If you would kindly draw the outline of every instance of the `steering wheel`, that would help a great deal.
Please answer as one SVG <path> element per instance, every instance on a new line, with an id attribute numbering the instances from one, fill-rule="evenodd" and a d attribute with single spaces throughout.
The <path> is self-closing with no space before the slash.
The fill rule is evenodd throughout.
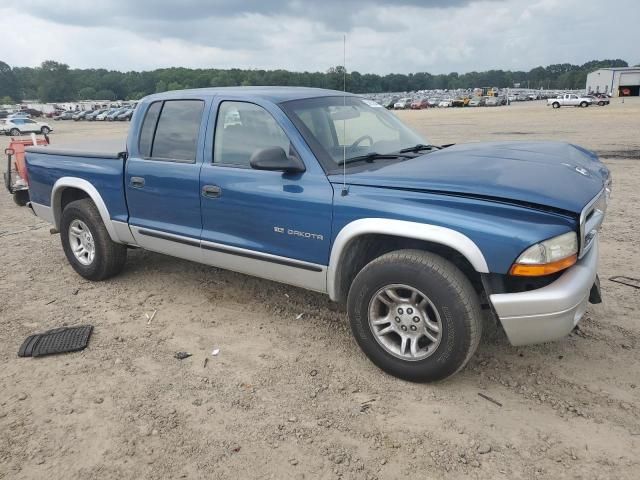
<path id="1" fill-rule="evenodd" d="M 351 144 L 350 148 L 354 148 L 360 144 L 363 141 L 368 139 L 369 140 L 371 145 L 373 145 L 373 140 L 371 136 L 369 135 L 363 135 L 357 139 Z"/>

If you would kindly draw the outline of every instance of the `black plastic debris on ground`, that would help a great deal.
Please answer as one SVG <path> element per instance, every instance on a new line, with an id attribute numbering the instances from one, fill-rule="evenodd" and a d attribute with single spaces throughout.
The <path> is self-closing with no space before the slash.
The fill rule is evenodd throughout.
<path id="1" fill-rule="evenodd" d="M 29 336 L 23 343 L 18 352 L 18 357 L 37 357 L 47 355 L 79 351 L 84 349 L 87 345 L 93 329 L 93 325 L 83 325 L 81 326 L 56 328 L 42 333 Z"/>

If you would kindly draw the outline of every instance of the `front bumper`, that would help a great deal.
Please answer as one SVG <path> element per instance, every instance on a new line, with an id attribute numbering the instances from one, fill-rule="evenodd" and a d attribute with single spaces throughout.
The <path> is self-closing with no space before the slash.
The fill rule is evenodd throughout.
<path id="1" fill-rule="evenodd" d="M 598 240 L 596 237 L 589 251 L 573 266 L 552 283 L 542 288 L 519 293 L 490 294 L 490 299 L 510 342 L 515 346 L 553 341 L 566 336 L 582 318 L 586 310 L 592 288 L 597 279 L 598 255 Z"/>

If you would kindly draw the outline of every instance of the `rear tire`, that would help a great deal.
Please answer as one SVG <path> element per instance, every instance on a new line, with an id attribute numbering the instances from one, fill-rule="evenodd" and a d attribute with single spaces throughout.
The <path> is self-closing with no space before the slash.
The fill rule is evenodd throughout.
<path id="1" fill-rule="evenodd" d="M 21 207 L 26 205 L 29 201 L 29 195 L 28 190 L 18 190 L 13 193 L 13 200 L 16 205 L 21 206 Z"/>
<path id="2" fill-rule="evenodd" d="M 358 344 L 373 363 L 386 372 L 396 377 L 415 382 L 427 382 L 441 380 L 453 375 L 463 368 L 477 349 L 482 333 L 482 318 L 478 296 L 467 277 L 451 263 L 440 256 L 420 250 L 401 250 L 383 255 L 365 266 L 356 277 L 350 288 L 347 304 L 352 331 Z"/>
<path id="3" fill-rule="evenodd" d="M 584 108 L 588 107 L 588 102 L 583 101 L 583 102 L 580 103 L 580 107 Z"/>
<path id="4" fill-rule="evenodd" d="M 553 108 L 555 109 L 560 108 L 560 104 L 558 102 L 554 102 L 552 105 Z"/>
<path id="5" fill-rule="evenodd" d="M 95 281 L 105 280 L 119 273 L 123 268 L 126 261 L 127 253 L 126 246 L 112 241 L 95 204 L 87 198 L 71 202 L 63 209 L 60 227 L 61 242 L 67 259 L 76 272 L 85 278 Z M 81 255 L 75 254 L 73 249 L 81 251 Z"/>

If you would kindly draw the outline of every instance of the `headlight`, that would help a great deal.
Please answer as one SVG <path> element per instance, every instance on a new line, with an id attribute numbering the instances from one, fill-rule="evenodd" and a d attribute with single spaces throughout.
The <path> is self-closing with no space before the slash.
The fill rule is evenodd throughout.
<path id="1" fill-rule="evenodd" d="M 523 276 L 540 276 L 552 274 L 565 269 L 575 264 L 577 260 L 578 246 L 577 236 L 575 232 L 569 232 L 536 244 L 528 248 L 521 254 L 513 265 L 510 270 L 510 275 Z"/>

